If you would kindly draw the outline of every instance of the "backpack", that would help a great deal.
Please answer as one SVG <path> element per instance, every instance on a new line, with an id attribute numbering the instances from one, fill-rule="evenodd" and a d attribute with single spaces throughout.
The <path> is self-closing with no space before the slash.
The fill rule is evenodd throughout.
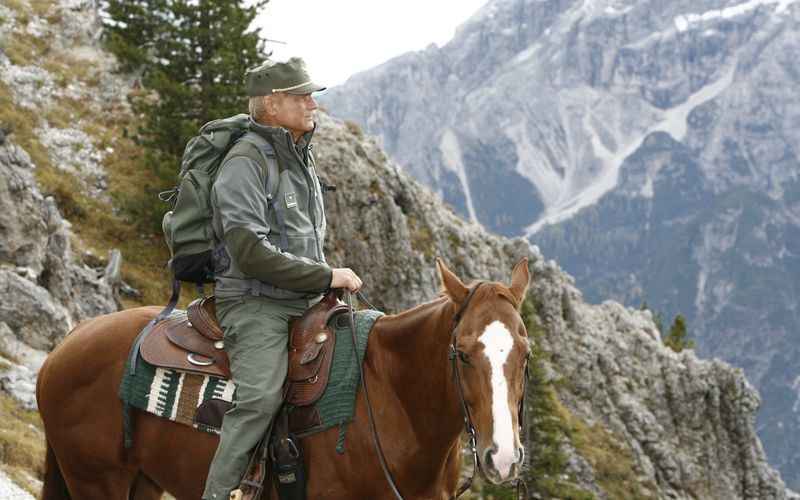
<path id="1" fill-rule="evenodd" d="M 234 116 L 209 122 L 201 127 L 198 135 L 188 141 L 181 162 L 178 185 L 171 190 L 159 193 L 159 199 L 166 202 L 174 200 L 172 209 L 165 214 L 162 221 L 162 229 L 172 257 L 165 266 L 171 270 L 173 294 L 167 307 L 153 321 L 153 326 L 171 313 L 178 301 L 181 281 L 197 284 L 200 291 L 204 283 L 213 283 L 215 266 L 225 265 L 223 253 L 224 246 L 215 240 L 212 221 L 211 189 L 222 165 L 237 142 L 241 140 L 252 143 L 262 154 L 249 154 L 244 149 L 234 154 L 247 156 L 266 168 L 268 181 L 264 191 L 271 209 L 275 209 L 280 228 L 282 249 L 288 248 L 282 211 L 277 203 L 273 203 L 280 179 L 275 154 L 270 144 L 256 133 L 249 133 L 249 115 L 239 114 Z"/>

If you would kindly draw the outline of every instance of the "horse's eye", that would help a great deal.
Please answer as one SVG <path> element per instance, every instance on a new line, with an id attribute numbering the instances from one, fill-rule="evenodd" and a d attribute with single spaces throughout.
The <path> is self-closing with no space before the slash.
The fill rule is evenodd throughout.
<path id="1" fill-rule="evenodd" d="M 469 365 L 470 363 L 470 359 L 468 355 L 462 351 L 458 351 L 458 357 L 460 361 L 464 363 Z"/>

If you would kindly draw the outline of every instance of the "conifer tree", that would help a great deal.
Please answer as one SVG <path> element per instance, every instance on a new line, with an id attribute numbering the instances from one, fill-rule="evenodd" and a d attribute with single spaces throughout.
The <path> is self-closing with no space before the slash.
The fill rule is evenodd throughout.
<path id="1" fill-rule="evenodd" d="M 674 352 L 680 352 L 685 349 L 693 349 L 695 341 L 692 339 L 687 339 L 687 331 L 685 319 L 682 315 L 678 314 L 675 318 L 674 322 L 670 328 L 669 332 L 663 341 L 666 346 L 671 348 Z"/>
<path id="2" fill-rule="evenodd" d="M 105 37 L 107 47 L 118 56 L 121 72 L 139 75 L 143 91 L 131 98 L 134 111 L 143 114 L 143 124 L 135 135 L 136 141 L 148 148 L 147 163 L 167 184 L 175 182 L 182 153 L 188 139 L 194 135 L 202 124 L 213 119 L 225 117 L 248 110 L 243 80 L 245 70 L 260 63 L 265 57 L 263 41 L 251 23 L 268 0 L 259 0 L 245 4 L 244 0 L 106 0 L 105 9 L 107 15 Z"/>

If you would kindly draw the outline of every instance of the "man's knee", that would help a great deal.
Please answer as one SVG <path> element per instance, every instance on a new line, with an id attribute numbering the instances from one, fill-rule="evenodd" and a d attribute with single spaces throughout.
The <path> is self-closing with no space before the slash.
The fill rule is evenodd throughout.
<path id="1" fill-rule="evenodd" d="M 281 401 L 282 389 L 281 385 L 273 386 L 260 386 L 249 387 L 245 390 L 239 391 L 236 398 L 236 404 L 241 410 L 261 416 L 271 416 L 277 409 Z"/>

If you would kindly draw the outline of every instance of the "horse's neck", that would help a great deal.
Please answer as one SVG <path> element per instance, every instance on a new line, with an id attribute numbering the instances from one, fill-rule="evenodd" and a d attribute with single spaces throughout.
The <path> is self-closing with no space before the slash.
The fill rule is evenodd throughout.
<path id="1" fill-rule="evenodd" d="M 421 305 L 403 313 L 383 318 L 377 325 L 370 342 L 375 341 L 375 349 L 368 351 L 369 356 L 373 356 L 375 376 L 384 379 L 392 388 L 402 407 L 412 422 L 438 422 L 433 428 L 415 430 L 420 433 L 429 432 L 433 435 L 425 438 L 448 442 L 459 437 L 463 422 L 455 390 L 455 382 L 450 377 L 450 362 L 449 357 L 454 307 L 447 299 L 439 299 Z"/>

